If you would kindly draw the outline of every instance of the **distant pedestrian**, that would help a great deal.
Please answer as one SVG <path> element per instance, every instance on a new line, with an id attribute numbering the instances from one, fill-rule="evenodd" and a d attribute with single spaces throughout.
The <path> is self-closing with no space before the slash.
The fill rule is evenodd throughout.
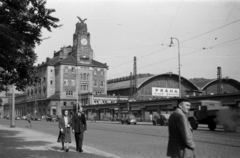
<path id="1" fill-rule="evenodd" d="M 194 149 L 195 151 L 195 143 L 193 142 L 192 131 L 191 125 L 189 124 L 188 120 L 187 115 L 190 109 L 190 104 L 189 100 L 185 99 L 179 99 L 177 106 L 177 107 L 174 112 L 170 115 L 168 129 L 169 127 L 169 138 L 167 152 L 167 156 L 171 157 L 172 158 L 194 158 L 195 156 Z"/>
<path id="2" fill-rule="evenodd" d="M 27 115 L 27 118 L 26 119 L 29 124 L 30 127 L 32 127 L 31 120 L 31 116 L 29 112 Z M 28 128 L 28 123 L 27 126 Z"/>
<path id="3" fill-rule="evenodd" d="M 77 112 L 77 113 L 73 115 L 72 119 L 72 123 L 73 127 L 72 127 L 74 135 L 75 135 L 76 147 L 76 151 L 81 152 L 83 152 L 82 145 L 83 145 L 83 141 L 84 133 L 88 132 L 87 131 L 87 127 L 86 120 L 84 113 L 82 112 L 82 108 L 80 107 Z"/>
<path id="4" fill-rule="evenodd" d="M 59 128 L 60 130 L 57 142 L 61 142 L 62 144 L 62 150 L 65 150 L 67 152 L 69 151 L 68 146 L 69 148 L 69 143 L 71 143 L 71 130 L 70 130 L 72 122 L 67 110 L 66 111 L 65 109 L 64 114 L 59 120 Z M 66 143 L 66 150 L 64 147 L 64 143 Z"/>
<path id="5" fill-rule="evenodd" d="M 153 119 L 153 115 L 151 113 L 149 117 L 150 117 L 150 121 L 151 123 Z"/>

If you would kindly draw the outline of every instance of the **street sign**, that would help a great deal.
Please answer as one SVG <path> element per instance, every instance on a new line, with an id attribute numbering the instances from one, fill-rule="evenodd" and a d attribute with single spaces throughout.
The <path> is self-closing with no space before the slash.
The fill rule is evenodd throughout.
<path id="1" fill-rule="evenodd" d="M 172 97 L 179 97 L 179 89 L 173 88 L 166 88 L 156 87 L 152 87 L 152 94 L 153 96 L 157 96 Z"/>

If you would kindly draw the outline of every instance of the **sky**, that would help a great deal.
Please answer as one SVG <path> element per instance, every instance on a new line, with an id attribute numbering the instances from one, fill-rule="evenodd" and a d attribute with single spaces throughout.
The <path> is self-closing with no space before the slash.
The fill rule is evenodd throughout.
<path id="1" fill-rule="evenodd" d="M 58 18 L 63 26 L 52 31 L 42 30 L 42 39 L 46 38 L 34 49 L 38 56 L 37 64 L 45 62 L 47 57 L 53 58 L 53 52 L 60 50 L 61 47 L 68 46 L 73 44 L 73 36 L 75 29 L 75 24 L 78 22 L 77 15 L 83 19 L 87 18 L 86 23 L 88 27 L 88 31 L 91 35 L 91 44 L 94 54 L 94 59 L 100 62 L 105 63 L 109 66 L 107 77 L 109 79 L 126 76 L 133 72 L 133 59 L 135 55 L 137 59 L 137 73 L 161 74 L 170 72 L 178 74 L 178 54 L 180 54 L 181 71 L 181 75 L 187 79 L 194 78 L 203 78 L 212 79 L 217 78 L 217 67 L 221 67 L 222 71 L 222 77 L 228 77 L 240 81 L 240 0 L 138 0 L 56 0 L 47 0 L 46 8 L 52 8 L 57 11 L 51 15 Z M 173 44 L 170 48 L 171 37 L 174 37 Z"/>

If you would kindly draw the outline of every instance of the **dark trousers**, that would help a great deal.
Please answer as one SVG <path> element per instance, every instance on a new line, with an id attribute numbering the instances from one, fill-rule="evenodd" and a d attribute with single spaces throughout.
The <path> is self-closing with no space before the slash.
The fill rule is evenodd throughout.
<path id="1" fill-rule="evenodd" d="M 76 145 L 76 149 L 77 151 L 82 150 L 83 140 L 83 132 L 78 132 L 80 133 L 76 132 L 75 133 L 75 137 Z"/>

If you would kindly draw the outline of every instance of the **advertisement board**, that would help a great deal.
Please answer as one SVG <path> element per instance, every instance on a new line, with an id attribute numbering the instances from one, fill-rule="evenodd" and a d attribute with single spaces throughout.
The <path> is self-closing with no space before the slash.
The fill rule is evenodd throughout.
<path id="1" fill-rule="evenodd" d="M 179 89 L 173 88 L 166 88 L 156 87 L 152 87 L 152 94 L 153 96 L 157 96 L 172 97 L 179 97 Z"/>

